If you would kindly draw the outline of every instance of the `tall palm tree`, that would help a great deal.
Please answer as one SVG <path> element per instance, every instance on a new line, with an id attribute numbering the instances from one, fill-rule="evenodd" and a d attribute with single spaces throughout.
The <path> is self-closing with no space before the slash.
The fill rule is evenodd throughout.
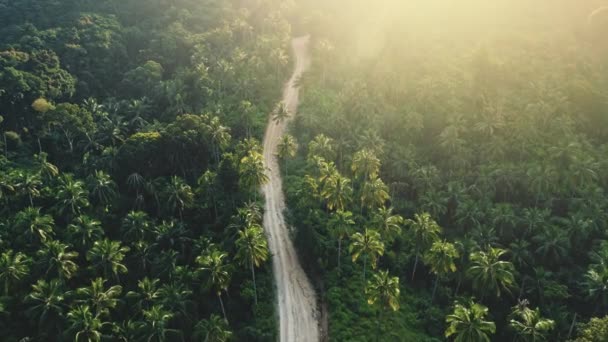
<path id="1" fill-rule="evenodd" d="M 99 316 L 93 314 L 88 306 L 84 305 L 79 305 L 72 309 L 67 315 L 70 325 L 66 332 L 68 336 L 72 337 L 75 342 L 83 341 L 92 342 L 100 342 L 103 336 L 102 329 L 111 324 L 108 322 L 103 322 Z"/>
<path id="2" fill-rule="evenodd" d="M 335 173 L 325 181 L 321 194 L 322 197 L 326 200 L 328 209 L 331 210 L 343 211 L 351 200 L 352 193 L 352 189 L 350 185 L 350 179 L 343 177 L 337 173 Z"/>
<path id="3" fill-rule="evenodd" d="M 361 212 L 364 207 L 371 209 L 382 207 L 385 203 L 390 197 L 388 192 L 388 188 L 383 181 L 379 178 L 372 178 L 364 183 L 363 187 L 361 191 Z"/>
<path id="4" fill-rule="evenodd" d="M 34 207 L 33 199 L 39 197 L 40 197 L 40 187 L 42 186 L 42 182 L 39 174 L 35 173 L 18 173 L 17 181 L 14 186 L 14 189 L 20 194 L 27 196 L 31 207 Z"/>
<path id="5" fill-rule="evenodd" d="M 70 214 L 71 215 L 77 215 L 80 213 L 81 209 L 89 206 L 88 193 L 82 181 L 75 181 L 71 174 L 65 174 L 60 179 L 60 183 L 55 196 L 56 200 L 56 207 L 60 215 Z"/>
<path id="6" fill-rule="evenodd" d="M 544 228 L 536 235 L 532 239 L 538 247 L 534 251 L 547 262 L 553 264 L 557 264 L 569 255 L 570 255 L 570 245 L 571 241 L 567 230 L 560 227 L 551 225 Z"/>
<path id="7" fill-rule="evenodd" d="M 102 171 L 95 170 L 94 174 L 90 175 L 87 180 L 88 184 L 89 193 L 95 198 L 95 202 L 105 207 L 111 203 L 116 198 L 117 194 L 117 187 L 116 183 L 112 180 L 111 176 L 106 173 Z"/>
<path id="8" fill-rule="evenodd" d="M 105 286 L 106 280 L 102 278 L 97 278 L 92 280 L 90 286 L 79 288 L 75 293 L 81 298 L 76 302 L 79 302 L 90 306 L 94 310 L 95 315 L 100 317 L 109 315 L 110 309 L 114 309 L 118 304 L 120 300 L 119 298 L 122 292 L 122 286 L 118 285 L 114 285 L 107 288 Z"/>
<path id="9" fill-rule="evenodd" d="M 14 251 L 10 249 L 0 254 L 0 281 L 3 282 L 4 288 L 4 295 L 8 297 L 11 284 L 18 282 L 28 275 L 30 260 L 26 255 L 20 252 L 15 253 Z"/>
<path id="10" fill-rule="evenodd" d="M 389 242 L 393 241 L 396 236 L 400 235 L 401 231 L 401 227 L 405 221 L 401 215 L 393 215 L 393 208 L 380 207 L 374 216 L 373 221 L 375 226 L 381 234 L 383 239 Z"/>
<path id="11" fill-rule="evenodd" d="M 167 205 L 173 212 L 178 211 L 180 218 L 183 222 L 183 210 L 192 206 L 194 202 L 194 194 L 191 188 L 184 180 L 177 176 L 172 176 L 170 181 L 165 188 L 163 193 L 166 200 Z"/>
<path id="12" fill-rule="evenodd" d="M 41 242 L 43 242 L 53 237 L 54 233 L 53 229 L 54 227 L 54 221 L 52 216 L 48 215 L 41 215 L 40 208 L 28 207 L 15 215 L 14 221 L 16 232 L 22 232 L 26 236 L 26 240 L 30 243 L 33 243 L 35 239 Z"/>
<path id="13" fill-rule="evenodd" d="M 288 159 L 295 157 L 297 152 L 298 146 L 296 139 L 292 135 L 284 134 L 281 138 L 277 147 L 277 156 L 285 162 L 283 167 L 285 172 L 285 176 L 287 176 L 287 163 Z"/>
<path id="14" fill-rule="evenodd" d="M 25 301 L 28 306 L 26 313 L 29 317 L 37 321 L 39 328 L 51 322 L 55 322 L 64 315 L 64 310 L 66 306 L 66 298 L 71 292 L 66 292 L 61 283 L 58 279 L 54 279 L 48 282 L 40 278 L 32 287 L 32 291 L 26 296 Z"/>
<path id="15" fill-rule="evenodd" d="M 254 288 L 254 293 L 255 303 L 257 306 L 257 290 L 255 276 L 255 267 L 259 267 L 264 262 L 268 259 L 269 255 L 268 244 L 263 231 L 262 227 L 256 224 L 253 224 L 238 232 L 238 237 L 236 241 L 237 251 L 236 257 L 240 262 L 249 266 L 251 271 Z"/>
<path id="16" fill-rule="evenodd" d="M 342 240 L 350 236 L 352 227 L 356 223 L 353 219 L 353 214 L 349 211 L 343 211 L 339 210 L 331 214 L 331 217 L 328 223 L 330 229 L 330 233 L 335 236 L 338 241 L 338 270 L 340 270 L 341 262 L 341 258 Z"/>
<path id="17" fill-rule="evenodd" d="M 459 254 L 454 244 L 448 242 L 444 240 L 445 241 L 435 241 L 431 247 L 424 256 L 424 260 L 436 277 L 433 289 L 431 302 L 433 301 L 439 280 L 450 273 L 456 272 L 456 268 L 455 259 L 459 258 Z"/>
<path id="18" fill-rule="evenodd" d="M 160 305 L 154 305 L 148 310 L 144 310 L 143 313 L 144 319 L 142 327 L 145 332 L 145 337 L 147 341 L 154 341 L 163 342 L 168 340 L 167 333 L 172 333 L 179 334 L 179 330 L 168 328 L 170 322 L 174 316 L 174 314 L 170 312 Z"/>
<path id="19" fill-rule="evenodd" d="M 42 248 L 37 253 L 38 261 L 46 270 L 45 274 L 48 275 L 52 272 L 55 272 L 57 276 L 62 282 L 73 277 L 76 273 L 78 269 L 78 266 L 75 261 L 78 255 L 77 252 L 68 250 L 69 246 L 56 240 L 49 240 L 44 243 Z"/>
<path id="20" fill-rule="evenodd" d="M 149 233 L 151 224 L 149 219 L 148 214 L 142 211 L 131 211 L 122 219 L 121 229 L 122 229 L 124 238 L 128 241 L 139 241 L 144 240 Z"/>
<path id="21" fill-rule="evenodd" d="M 226 342 L 231 338 L 232 334 L 226 321 L 219 316 L 214 314 L 212 314 L 208 320 L 202 320 L 197 323 L 194 328 L 194 336 L 200 340 L 204 342 Z"/>
<path id="22" fill-rule="evenodd" d="M 241 159 L 239 170 L 240 181 L 242 185 L 257 196 L 257 189 L 261 186 L 267 183 L 269 179 L 266 173 L 267 168 L 266 168 L 262 154 L 252 151 L 249 154 Z"/>
<path id="23" fill-rule="evenodd" d="M 371 262 L 372 268 L 376 268 L 377 261 L 378 257 L 384 255 L 384 246 L 380 235 L 377 231 L 368 229 L 366 228 L 363 234 L 357 232 L 351 236 L 351 243 L 349 247 L 349 251 L 352 256 L 352 261 L 355 262 L 362 256 L 363 260 L 363 277 L 364 283 L 366 278 L 366 270 L 368 259 Z"/>
<path id="24" fill-rule="evenodd" d="M 209 274 L 208 285 L 214 289 L 219 300 L 224 318 L 227 322 L 227 317 L 223 301 L 221 295 L 223 291 L 227 291 L 231 277 L 230 266 L 223 260 L 227 258 L 227 254 L 217 250 L 214 250 L 209 253 L 204 254 L 196 258 L 196 262 L 200 267 L 199 269 L 204 272 Z"/>
<path id="25" fill-rule="evenodd" d="M 408 225 L 410 229 L 409 235 L 415 247 L 415 260 L 412 275 L 412 280 L 414 279 L 419 259 L 424 251 L 431 247 L 433 243 L 439 239 L 439 234 L 441 233 L 442 229 L 432 217 L 427 213 L 420 214 L 415 214 L 413 220 L 408 219 L 404 222 Z"/>
<path id="26" fill-rule="evenodd" d="M 351 168 L 355 176 L 363 178 L 366 181 L 377 178 L 379 173 L 380 167 L 380 160 L 376 156 L 373 151 L 368 149 L 364 149 L 357 152 L 353 155 L 353 159 Z"/>
<path id="27" fill-rule="evenodd" d="M 179 313 L 181 317 L 187 319 L 189 319 L 188 306 L 193 302 L 189 299 L 193 292 L 188 287 L 186 283 L 172 281 L 174 282 L 163 284 L 158 291 L 159 299 L 161 305 L 171 311 Z"/>
<path id="28" fill-rule="evenodd" d="M 508 291 L 514 286 L 515 276 L 515 268 L 511 262 L 500 260 L 508 252 L 502 249 L 489 247 L 488 251 L 479 251 L 471 253 L 470 258 L 472 265 L 467 271 L 467 274 L 471 279 L 476 290 L 481 292 L 482 301 L 487 291 L 493 291 L 497 297 L 500 297 L 501 289 Z"/>
<path id="29" fill-rule="evenodd" d="M 584 277 L 585 279 L 582 285 L 587 294 L 587 298 L 596 302 L 598 306 L 602 305 L 603 307 L 602 313 L 608 312 L 608 267 L 605 265 L 591 265 Z"/>
<path id="30" fill-rule="evenodd" d="M 137 299 L 136 306 L 138 310 L 142 310 L 150 308 L 154 305 L 159 303 L 161 295 L 158 284 L 161 281 L 158 279 L 152 279 L 145 277 L 141 280 L 139 280 L 137 285 L 138 291 L 129 291 L 126 295 L 127 298 L 133 298 Z"/>
<path id="31" fill-rule="evenodd" d="M 328 161 L 332 161 L 335 153 L 332 139 L 322 134 L 319 134 L 309 143 L 308 148 L 308 158 L 311 159 L 314 157 L 320 157 Z"/>
<path id="32" fill-rule="evenodd" d="M 47 179 L 51 179 L 59 175 L 59 169 L 53 164 L 47 161 L 49 155 L 45 152 L 42 152 L 33 156 L 36 162 L 38 171 L 41 175 Z"/>
<path id="33" fill-rule="evenodd" d="M 384 311 L 391 310 L 396 311 L 400 308 L 399 301 L 400 290 L 399 285 L 399 278 L 389 276 L 388 271 L 380 271 L 373 276 L 373 277 L 367 284 L 365 291 L 369 305 L 377 305 L 379 309 L 379 313 L 377 319 L 377 324 L 376 341 L 378 341 L 380 329 L 380 316 Z"/>
<path id="34" fill-rule="evenodd" d="M 287 120 L 291 115 L 285 103 L 281 101 L 276 105 L 272 115 L 273 120 L 277 125 Z"/>
<path id="35" fill-rule="evenodd" d="M 68 225 L 68 233 L 72 241 L 76 241 L 80 246 L 84 248 L 90 245 L 93 241 L 97 240 L 104 236 L 104 231 L 101 226 L 101 222 L 88 216 L 84 215 L 80 215 L 73 220 L 71 224 Z"/>
<path id="36" fill-rule="evenodd" d="M 86 259 L 91 263 L 91 267 L 102 270 L 104 278 L 108 278 L 112 272 L 117 282 L 119 281 L 119 274 L 123 273 L 127 273 L 128 269 L 122 262 L 126 254 L 129 250 L 129 247 L 121 246 L 121 243 L 117 241 L 112 241 L 108 239 L 104 239 L 95 242 L 92 248 L 87 252 Z"/>
<path id="37" fill-rule="evenodd" d="M 470 301 L 463 303 L 456 302 L 453 313 L 446 317 L 446 323 L 448 323 L 448 327 L 445 332 L 446 338 L 453 337 L 453 342 L 490 342 L 490 336 L 496 332 L 496 328 L 495 323 L 486 320 L 488 313 L 488 308 L 480 304 L 474 303 Z"/>
<path id="38" fill-rule="evenodd" d="M 509 325 L 516 333 L 519 340 L 526 342 L 534 342 L 547 340 L 547 336 L 555 326 L 555 322 L 553 320 L 544 318 L 541 316 L 539 308 L 533 310 L 527 307 L 526 303 L 513 307 L 512 314 L 513 318 L 510 320 Z"/>

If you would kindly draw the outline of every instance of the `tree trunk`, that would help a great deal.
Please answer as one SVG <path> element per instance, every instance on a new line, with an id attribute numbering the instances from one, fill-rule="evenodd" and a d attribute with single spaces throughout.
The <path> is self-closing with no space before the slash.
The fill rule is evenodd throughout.
<path id="1" fill-rule="evenodd" d="M 30 206 L 33 207 L 33 199 L 31 193 L 28 193 L 29 203 L 30 201 Z"/>
<path id="2" fill-rule="evenodd" d="M 218 292 L 217 295 L 220 302 L 221 308 L 224 318 L 226 322 L 227 324 L 228 322 L 227 317 L 224 306 L 223 301 L 221 296 L 221 292 Z"/>
<path id="3" fill-rule="evenodd" d="M 257 307 L 258 302 L 257 291 L 255 275 L 255 271 L 254 266 L 253 259 L 251 259 L 250 264 L 252 276 L 254 291 L 254 302 Z"/>
<path id="4" fill-rule="evenodd" d="M 521 287 L 520 285 L 520 290 L 518 298 L 519 301 L 521 299 L 524 291 L 524 288 L 526 279 L 525 276 L 522 280 Z"/>
<path id="5" fill-rule="evenodd" d="M 342 239 L 340 237 L 338 240 L 338 261 L 337 259 L 338 263 L 338 269 L 340 272 L 341 264 L 341 243 Z"/>
<path id="6" fill-rule="evenodd" d="M 415 276 L 415 274 L 419 258 L 418 252 L 416 252 L 415 261 L 413 270 L 412 275 L 412 281 L 414 280 Z"/>
<path id="7" fill-rule="evenodd" d="M 569 329 L 567 340 L 570 340 L 572 334 L 576 321 L 577 317 L 577 313 L 575 311 L 572 322 Z"/>
<path id="8" fill-rule="evenodd" d="M 379 340 L 380 330 L 380 313 L 381 309 L 378 309 L 376 317 L 376 342 L 380 341 Z"/>
<path id="9" fill-rule="evenodd" d="M 436 276 L 433 288 L 432 294 L 431 303 L 433 303 L 437 288 L 439 280 L 439 276 L 437 274 Z"/>
<path id="10" fill-rule="evenodd" d="M 364 287 L 365 287 L 366 281 L 366 268 L 367 260 L 367 256 L 365 256 L 364 259 L 363 276 Z"/>

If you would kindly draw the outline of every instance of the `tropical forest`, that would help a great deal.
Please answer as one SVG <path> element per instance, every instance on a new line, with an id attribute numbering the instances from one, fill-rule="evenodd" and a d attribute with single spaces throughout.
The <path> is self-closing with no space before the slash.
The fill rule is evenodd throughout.
<path id="1" fill-rule="evenodd" d="M 0 0 L 0 341 L 122 341 L 439 342 L 542 342 L 608 342 L 608 0 Z"/>

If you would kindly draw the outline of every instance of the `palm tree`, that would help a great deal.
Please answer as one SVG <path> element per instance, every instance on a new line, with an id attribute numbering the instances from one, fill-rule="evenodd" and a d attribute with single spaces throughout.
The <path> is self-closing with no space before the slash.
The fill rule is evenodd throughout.
<path id="1" fill-rule="evenodd" d="M 393 208 L 380 207 L 377 212 L 374 216 L 373 220 L 375 225 L 378 229 L 381 234 L 383 239 L 390 242 L 397 236 L 401 234 L 401 227 L 405 221 L 401 215 L 393 215 Z"/>
<path id="2" fill-rule="evenodd" d="M 454 244 L 448 242 L 444 240 L 445 241 L 435 241 L 431 247 L 424 256 L 424 260 L 427 265 L 430 266 L 431 270 L 436 276 L 435 283 L 433 289 L 432 297 L 431 301 L 433 301 L 438 283 L 441 278 L 448 274 L 456 271 L 455 259 L 459 258 L 459 254 Z"/>
<path id="3" fill-rule="evenodd" d="M 71 224 L 68 225 L 68 233 L 70 237 L 73 241 L 78 241 L 78 242 L 82 248 L 89 246 L 92 242 L 97 240 L 104 236 L 104 231 L 101 226 L 101 222 L 88 216 L 84 215 L 80 215 L 73 220 Z"/>
<path id="4" fill-rule="evenodd" d="M 309 144 L 308 147 L 308 158 L 312 160 L 312 157 L 320 157 L 325 160 L 329 161 L 333 160 L 334 156 L 334 151 L 333 140 L 322 134 L 318 134 Z"/>
<path id="5" fill-rule="evenodd" d="M 288 134 L 284 134 L 281 138 L 277 147 L 277 156 L 284 161 L 284 166 L 285 176 L 287 176 L 287 160 L 296 156 L 298 145 L 296 140 L 293 136 Z"/>
<path id="6" fill-rule="evenodd" d="M 200 265 L 200 270 L 209 273 L 208 284 L 209 286 L 214 288 L 220 303 L 223 315 L 225 320 L 228 321 L 221 295 L 222 291 L 227 291 L 230 281 L 231 276 L 230 271 L 230 266 L 223 261 L 228 255 L 218 250 L 214 250 L 209 253 L 202 255 L 196 258 L 196 262 Z"/>
<path id="7" fill-rule="evenodd" d="M 192 301 L 188 298 L 192 295 L 192 291 L 187 287 L 187 285 L 181 282 L 174 282 L 169 283 L 165 284 L 157 291 L 159 296 L 161 305 L 169 310 L 177 312 L 182 315 L 182 318 L 189 319 L 188 306 Z"/>
<path id="8" fill-rule="evenodd" d="M 174 315 L 170 312 L 160 305 L 154 305 L 151 309 L 143 311 L 144 321 L 141 329 L 146 332 L 145 336 L 147 341 L 154 341 L 162 342 L 167 341 L 167 333 L 179 333 L 179 331 L 175 329 L 169 329 L 168 326 Z"/>
<path id="9" fill-rule="evenodd" d="M 116 198 L 117 194 L 117 187 L 116 183 L 112 180 L 111 176 L 106 173 L 102 171 L 95 170 L 94 174 L 90 175 L 88 178 L 88 188 L 90 193 L 95 199 L 95 201 L 105 207 L 111 203 Z"/>
<path id="10" fill-rule="evenodd" d="M 111 323 L 102 321 L 99 316 L 93 314 L 88 306 L 84 305 L 79 305 L 72 309 L 67 315 L 70 325 L 66 333 L 72 337 L 75 342 L 83 341 L 92 342 L 100 342 L 104 334 L 100 331 L 106 326 Z"/>
<path id="11" fill-rule="evenodd" d="M 381 314 L 385 311 L 391 310 L 396 311 L 399 309 L 399 297 L 400 293 L 399 282 L 399 277 L 390 277 L 387 271 L 380 271 L 373 276 L 373 277 L 367 284 L 365 291 L 367 298 L 368 305 L 377 305 L 379 309 L 377 320 L 376 342 L 378 340 L 380 329 Z"/>
<path id="12" fill-rule="evenodd" d="M 380 235 L 377 231 L 368 229 L 366 228 L 363 234 L 357 232 L 351 236 L 351 243 L 349 247 L 349 251 L 352 256 L 352 261 L 356 262 L 362 255 L 363 259 L 363 277 L 364 283 L 366 278 L 366 267 L 369 258 L 371 262 L 372 268 L 376 268 L 377 261 L 378 257 L 384 255 L 384 246 Z"/>
<path id="13" fill-rule="evenodd" d="M 38 241 L 43 242 L 53 237 L 54 233 L 53 229 L 54 225 L 53 217 L 49 215 L 42 215 L 40 212 L 40 208 L 28 207 L 15 215 L 15 228 L 17 232 L 23 232 L 29 242 L 33 243 L 35 237 Z"/>
<path id="14" fill-rule="evenodd" d="M 40 178 L 39 174 L 29 173 L 18 173 L 18 178 L 14 188 L 17 192 L 28 197 L 31 208 L 34 206 L 33 199 L 40 196 L 40 186 L 42 186 L 42 182 Z"/>
<path id="15" fill-rule="evenodd" d="M 32 287 L 32 292 L 26 296 L 25 301 L 29 306 L 25 313 L 30 317 L 38 321 L 38 326 L 41 327 L 64 316 L 64 309 L 66 306 L 66 296 L 70 294 L 70 292 L 66 292 L 62 286 L 62 284 L 58 279 L 54 279 L 48 282 L 40 278 Z"/>
<path id="16" fill-rule="evenodd" d="M 496 333 L 496 328 L 495 323 L 485 320 L 488 313 L 488 308 L 480 304 L 474 303 L 470 300 L 463 304 L 456 302 L 453 313 L 446 317 L 446 323 L 448 323 L 448 327 L 445 332 L 446 339 L 454 335 L 454 342 L 490 342 L 490 335 Z"/>
<path id="17" fill-rule="evenodd" d="M 208 120 L 207 129 L 210 140 L 214 154 L 216 164 L 219 164 L 220 160 L 220 151 L 224 149 L 229 145 L 231 137 L 229 128 L 221 124 L 219 117 L 215 116 Z"/>
<path id="18" fill-rule="evenodd" d="M 170 181 L 164 191 L 164 196 L 166 200 L 167 205 L 173 212 L 178 211 L 180 218 L 183 222 L 183 210 L 192 206 L 194 202 L 194 194 L 190 186 L 186 184 L 184 180 L 176 176 L 172 176 Z"/>
<path id="19" fill-rule="evenodd" d="M 75 181 L 72 176 L 68 174 L 64 174 L 60 181 L 57 192 L 55 196 L 56 200 L 56 207 L 60 215 L 70 214 L 71 215 L 75 215 L 79 214 L 82 208 L 89 206 L 88 193 L 82 181 Z"/>
<path id="20" fill-rule="evenodd" d="M 512 314 L 513 318 L 509 321 L 509 326 L 516 331 L 517 335 L 521 341 L 530 342 L 545 341 L 549 332 L 554 329 L 555 323 L 552 319 L 546 319 L 541 316 L 539 308 L 532 310 L 527 307 L 527 301 L 513 307 Z"/>
<path id="21" fill-rule="evenodd" d="M 160 279 L 150 279 L 146 277 L 141 280 L 139 280 L 137 286 L 138 292 L 130 291 L 126 294 L 127 298 L 133 298 L 137 299 L 136 307 L 140 310 L 147 309 L 158 303 L 161 295 L 158 285 Z"/>
<path id="22" fill-rule="evenodd" d="M 328 224 L 331 234 L 335 236 L 338 241 L 338 270 L 340 270 L 341 262 L 341 258 L 342 240 L 350 236 L 352 227 L 356 222 L 352 219 L 353 215 L 350 211 L 343 211 L 339 210 L 331 214 Z"/>
<path id="23" fill-rule="evenodd" d="M 68 251 L 69 246 L 56 240 L 49 240 L 44 243 L 42 248 L 37 253 L 39 263 L 46 268 L 45 274 L 48 275 L 52 272 L 56 272 L 57 276 L 62 282 L 73 277 L 78 270 L 78 266 L 75 261 L 79 253 L 72 251 Z"/>
<path id="24" fill-rule="evenodd" d="M 41 175 L 47 179 L 51 179 L 59 175 L 58 167 L 47 161 L 48 155 L 46 152 L 42 152 L 33 156 L 36 162 L 38 171 Z"/>
<path id="25" fill-rule="evenodd" d="M 139 241 L 144 240 L 146 236 L 150 231 L 150 221 L 147 213 L 140 211 L 130 211 L 125 217 L 122 221 L 121 227 L 123 231 L 123 236 L 129 241 Z"/>
<path id="26" fill-rule="evenodd" d="M 605 265 L 591 265 L 585 275 L 585 279 L 582 285 L 587 294 L 587 298 L 596 302 L 598 308 L 602 303 L 605 310 L 601 310 L 605 313 L 608 312 L 608 267 Z"/>
<path id="27" fill-rule="evenodd" d="M 442 229 L 431 217 L 429 213 L 424 213 L 420 214 L 414 214 L 414 220 L 409 219 L 404 222 L 411 228 L 409 233 L 411 240 L 415 247 L 415 261 L 412 273 L 412 280 L 414 279 L 419 258 L 424 251 L 431 247 L 433 243 L 439 239 L 439 234 L 441 233 Z"/>
<path id="28" fill-rule="evenodd" d="M 283 102 L 279 102 L 275 107 L 272 118 L 274 122 L 278 125 L 286 120 L 290 117 L 290 113 L 285 103 Z"/>
<path id="29" fill-rule="evenodd" d="M 327 202 L 327 209 L 332 210 L 343 211 L 350 201 L 352 194 L 352 189 L 350 185 L 350 180 L 336 173 L 335 173 L 325 181 L 321 195 Z"/>
<path id="30" fill-rule="evenodd" d="M 194 336 L 202 341 L 207 342 L 225 342 L 229 340 L 233 333 L 229 329 L 229 327 L 224 319 L 217 315 L 212 314 L 208 320 L 202 320 L 198 322 L 194 328 Z"/>
<path id="31" fill-rule="evenodd" d="M 20 252 L 15 253 L 14 251 L 10 249 L 0 254 L 0 280 L 4 285 L 4 295 L 8 297 L 9 293 L 10 285 L 21 280 L 29 274 L 29 266 L 30 260 L 26 255 Z"/>
<path id="32" fill-rule="evenodd" d="M 367 181 L 371 179 L 377 178 L 380 168 L 380 160 L 376 156 L 373 151 L 368 149 L 364 149 L 357 152 L 353 155 L 353 159 L 351 168 L 355 176 L 360 177 Z"/>
<path id="33" fill-rule="evenodd" d="M 251 271 L 254 288 L 254 293 L 255 303 L 257 306 L 257 291 L 255 277 L 255 267 L 259 267 L 264 262 L 268 259 L 269 255 L 268 246 L 262 227 L 256 224 L 253 224 L 238 232 L 238 237 L 236 241 L 237 251 L 236 258 L 241 261 L 241 263 L 249 265 Z"/>
<path id="34" fill-rule="evenodd" d="M 379 178 L 375 178 L 369 180 L 364 183 L 361 193 L 361 212 L 365 206 L 370 209 L 378 208 L 384 206 L 385 203 L 390 197 L 388 193 L 388 188 L 383 181 Z"/>
<path id="35" fill-rule="evenodd" d="M 118 285 L 113 285 L 106 289 L 105 286 L 106 280 L 102 278 L 97 278 L 92 280 L 90 286 L 81 288 L 76 291 L 77 295 L 81 298 L 78 302 L 88 305 L 94 310 L 96 316 L 102 317 L 103 316 L 109 316 L 110 310 L 115 308 L 120 301 L 119 297 L 122 292 L 122 286 Z"/>
<path id="36" fill-rule="evenodd" d="M 472 252 L 470 258 L 472 265 L 467 271 L 467 274 L 471 279 L 476 290 L 481 291 L 482 301 L 487 291 L 495 291 L 496 296 L 500 298 L 501 289 L 508 291 L 514 286 L 514 277 L 515 269 L 511 262 L 500 260 L 508 251 L 502 249 L 489 247 L 487 251 Z"/>
<path id="37" fill-rule="evenodd" d="M 87 252 L 86 259 L 91 263 L 91 267 L 103 270 L 104 278 L 108 278 L 111 271 L 118 283 L 119 280 L 119 273 L 127 273 L 128 269 L 122 262 L 126 254 L 129 250 L 129 247 L 121 246 L 121 242 L 104 239 L 95 242 L 92 248 Z"/>
<path id="38" fill-rule="evenodd" d="M 560 227 L 551 225 L 546 227 L 531 239 L 538 245 L 535 252 L 547 262 L 553 264 L 557 264 L 570 254 L 570 238 L 567 230 Z"/>
<path id="39" fill-rule="evenodd" d="M 249 154 L 241 159 L 239 170 L 240 183 L 252 193 L 257 194 L 257 188 L 267 183 L 269 179 L 266 173 L 267 168 L 265 167 L 263 156 L 259 153 L 254 151 L 250 151 Z"/>

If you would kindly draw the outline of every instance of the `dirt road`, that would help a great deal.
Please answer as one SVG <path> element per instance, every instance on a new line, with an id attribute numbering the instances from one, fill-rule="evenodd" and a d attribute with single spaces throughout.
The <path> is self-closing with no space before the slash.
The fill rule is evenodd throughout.
<path id="1" fill-rule="evenodd" d="M 301 266 L 293 244 L 289 235 L 289 230 L 285 222 L 283 212 L 285 205 L 280 172 L 276 154 L 277 147 L 279 140 L 284 133 L 286 123 L 277 124 L 270 119 L 267 128 L 264 141 L 264 157 L 268 170 L 269 181 L 263 188 L 266 203 L 264 218 L 264 226 L 268 237 L 270 250 L 273 256 L 273 269 L 278 295 L 278 302 L 280 326 L 280 342 L 290 342 L 294 341 L 311 342 L 319 342 L 319 333 L 317 317 L 316 296 L 313 288 Z M 309 37 L 293 39 L 292 45 L 296 59 L 295 72 L 284 88 L 283 100 L 292 116 L 297 110 L 299 90 L 295 85 L 297 79 L 311 65 L 308 51 Z"/>

